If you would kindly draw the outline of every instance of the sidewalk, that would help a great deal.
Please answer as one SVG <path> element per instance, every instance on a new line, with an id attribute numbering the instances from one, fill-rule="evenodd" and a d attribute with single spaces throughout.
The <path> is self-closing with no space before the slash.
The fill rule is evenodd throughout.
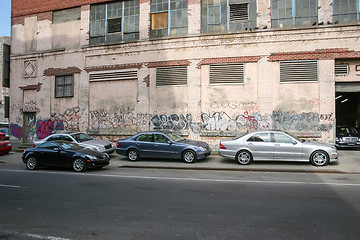
<path id="1" fill-rule="evenodd" d="M 244 166 L 237 164 L 234 160 L 222 158 L 220 155 L 212 155 L 204 160 L 200 160 L 195 163 L 191 164 L 184 163 L 180 160 L 154 159 L 142 159 L 136 162 L 129 162 L 126 157 L 119 155 L 115 153 L 111 154 L 110 168 L 133 168 L 156 169 L 172 169 L 195 170 L 241 171 L 266 172 L 286 172 L 319 173 L 360 174 L 360 151 L 339 150 L 339 164 L 333 164 L 323 167 L 317 167 L 313 166 L 309 163 L 287 162 L 253 162 L 252 164 Z M 8 154 L 0 156 L 0 169 L 9 168 L 25 169 L 25 165 L 22 161 L 22 152 L 11 152 Z"/>

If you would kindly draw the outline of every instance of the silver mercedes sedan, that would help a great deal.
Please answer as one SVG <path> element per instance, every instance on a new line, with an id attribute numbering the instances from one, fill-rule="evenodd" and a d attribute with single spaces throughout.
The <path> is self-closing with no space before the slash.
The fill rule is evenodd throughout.
<path id="1" fill-rule="evenodd" d="M 253 161 L 261 160 L 262 161 L 292 161 L 309 162 L 315 166 L 324 166 L 330 163 L 338 162 L 338 153 L 336 147 L 333 145 L 317 142 L 313 142 L 302 140 L 281 131 L 258 131 L 249 133 L 236 139 L 228 140 L 221 140 L 220 145 L 219 154 L 224 157 L 234 159 L 241 165 L 245 165 L 249 164 Z"/>
<path id="2" fill-rule="evenodd" d="M 75 132 L 69 131 L 71 132 L 64 132 L 52 134 L 45 138 L 34 142 L 33 147 L 35 147 L 47 141 L 66 141 L 73 142 L 84 148 L 90 149 L 96 151 L 109 154 L 115 151 L 115 147 L 116 148 L 114 144 L 106 140 L 94 139 L 90 136 L 84 133 L 80 132 Z"/>

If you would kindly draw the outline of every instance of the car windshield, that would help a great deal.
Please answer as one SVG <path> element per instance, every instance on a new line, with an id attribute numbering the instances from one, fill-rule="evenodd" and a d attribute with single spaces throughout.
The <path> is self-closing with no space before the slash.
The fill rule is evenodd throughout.
<path id="1" fill-rule="evenodd" d="M 66 150 L 78 150 L 82 148 L 78 145 L 74 143 L 70 143 L 66 142 L 67 143 L 63 142 L 65 143 L 59 143 L 61 147 L 65 149 Z"/>
<path id="2" fill-rule="evenodd" d="M 176 142 L 179 142 L 185 140 L 184 138 L 183 138 L 179 135 L 175 133 L 171 132 L 170 133 L 166 133 L 167 136 L 171 139 Z"/>
<path id="3" fill-rule="evenodd" d="M 91 138 L 89 135 L 82 133 L 77 133 L 72 135 L 74 139 L 78 142 L 83 142 L 92 140 L 92 136 Z"/>
<path id="4" fill-rule="evenodd" d="M 290 136 L 296 140 L 300 142 L 305 142 L 305 140 L 303 139 L 298 138 L 298 137 L 288 133 L 285 133 Z"/>
<path id="5" fill-rule="evenodd" d="M 353 134 L 357 134 L 358 132 L 356 128 L 348 127 L 342 127 L 338 128 L 339 133 L 346 134 L 352 133 Z"/>

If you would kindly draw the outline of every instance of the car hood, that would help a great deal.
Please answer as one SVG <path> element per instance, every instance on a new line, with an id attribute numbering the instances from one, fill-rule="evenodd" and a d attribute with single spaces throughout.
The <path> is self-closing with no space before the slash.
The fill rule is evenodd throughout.
<path id="1" fill-rule="evenodd" d="M 97 151 L 94 151 L 90 149 L 83 148 L 76 151 L 77 152 L 85 154 L 94 156 L 99 157 L 101 157 L 105 154 Z"/>
<path id="2" fill-rule="evenodd" d="M 87 141 L 83 142 L 80 142 L 79 145 L 84 145 L 99 146 L 105 146 L 111 144 L 110 142 L 103 140 L 94 139 L 92 140 Z"/>
<path id="3" fill-rule="evenodd" d="M 311 141 L 307 141 L 302 143 L 305 145 L 317 146 L 322 147 L 334 147 L 334 145 L 332 144 L 330 144 L 322 142 Z"/>
<path id="4" fill-rule="evenodd" d="M 200 147 L 208 148 L 210 146 L 206 143 L 201 141 L 191 140 L 186 140 L 188 139 L 181 141 L 181 143 L 192 145 Z"/>

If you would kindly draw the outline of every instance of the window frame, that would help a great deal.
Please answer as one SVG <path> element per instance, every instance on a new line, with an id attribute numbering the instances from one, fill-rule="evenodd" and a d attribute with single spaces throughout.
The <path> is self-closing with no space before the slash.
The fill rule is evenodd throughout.
<path id="1" fill-rule="evenodd" d="M 73 74 L 70 74 L 66 75 L 61 75 L 55 76 L 55 87 L 54 92 L 55 98 L 67 98 L 74 97 L 74 76 Z M 68 93 L 67 95 L 67 87 L 71 87 L 71 93 Z M 71 77 L 70 79 L 70 83 L 67 83 L 66 81 L 66 77 Z M 63 89 L 60 93 L 59 86 L 63 87 Z M 58 82 L 60 81 L 63 80 L 64 82 L 65 83 L 61 84 Z"/>
<path id="2" fill-rule="evenodd" d="M 356 7 L 354 12 L 349 12 L 351 11 L 337 13 L 336 10 L 336 6 L 339 5 L 340 7 L 344 5 L 345 4 L 341 4 L 341 3 L 347 1 L 347 2 L 350 0 L 333 0 L 332 5 L 333 22 L 346 24 L 347 23 L 352 23 L 359 22 L 360 20 L 359 11 L 359 0 L 353 0 L 355 1 L 355 5 Z M 356 21 L 343 21 L 342 18 L 346 16 L 350 17 L 348 16 L 350 15 L 356 15 Z M 340 2 L 339 4 L 335 3 L 338 1 Z M 348 10 L 350 6 L 347 6 L 347 8 Z"/>

